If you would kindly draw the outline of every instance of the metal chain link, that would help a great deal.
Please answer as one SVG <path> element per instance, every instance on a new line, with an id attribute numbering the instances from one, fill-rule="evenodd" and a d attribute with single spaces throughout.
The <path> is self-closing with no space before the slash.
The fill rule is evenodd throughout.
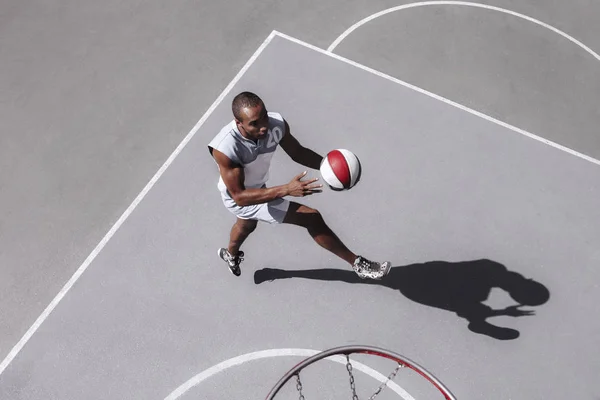
<path id="1" fill-rule="evenodd" d="M 387 380 L 380 385 L 376 391 L 369 399 L 369 400 L 373 400 L 382 390 L 386 386 L 388 381 L 392 380 L 400 369 L 401 368 L 405 367 L 406 366 L 402 364 L 398 364 L 394 371 L 389 375 L 388 374 Z"/>
<path id="2" fill-rule="evenodd" d="M 302 393 L 302 384 L 300 380 L 299 374 L 296 374 L 295 376 L 297 381 L 296 388 L 299 393 L 299 400 L 305 400 L 305 399 Z"/>
<path id="3" fill-rule="evenodd" d="M 348 371 L 350 378 L 350 385 L 352 392 L 353 395 L 352 400 L 359 400 L 358 395 L 357 397 L 354 379 L 352 372 L 352 366 L 350 362 L 348 354 L 346 354 L 347 364 L 346 362 L 346 367 Z"/>

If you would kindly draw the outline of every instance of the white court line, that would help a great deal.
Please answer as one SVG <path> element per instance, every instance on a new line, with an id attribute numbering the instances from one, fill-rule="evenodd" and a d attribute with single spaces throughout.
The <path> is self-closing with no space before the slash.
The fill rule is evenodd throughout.
<path id="1" fill-rule="evenodd" d="M 308 349 L 271 349 L 241 355 L 224 361 L 209 368 L 196 375 L 185 382 L 167 396 L 164 400 L 176 400 L 192 388 L 207 379 L 229 368 L 240 365 L 247 362 L 265 358 L 288 356 L 295 356 L 310 357 L 320 352 Z M 352 367 L 366 374 L 382 383 L 386 381 L 387 377 L 373 369 L 357 361 L 352 361 Z M 411 395 L 398 385 L 392 381 L 386 384 L 390 389 L 403 398 L 407 400 L 415 400 Z M 346 365 L 346 361 L 345 357 L 337 355 L 328 357 L 323 359 Z M 277 383 L 278 382 L 273 382 L 273 386 Z"/>
<path id="2" fill-rule="evenodd" d="M 484 4 L 460 1 L 426 1 L 406 4 L 390 8 L 374 14 L 359 21 L 350 27 L 335 40 L 326 51 L 332 52 L 339 44 L 343 40 L 356 29 L 368 22 L 389 13 L 406 9 L 425 6 L 440 5 L 447 5 L 466 6 L 479 8 L 496 11 L 515 16 L 526 20 L 548 29 L 562 36 L 583 49 L 599 61 L 600 61 L 600 56 L 587 46 L 578 40 L 564 32 L 548 24 L 531 17 L 506 9 Z"/>
<path id="3" fill-rule="evenodd" d="M 99 243 L 42 313 L 21 339 L 13 348 L 5 358 L 0 365 L 0 376 L 7 367 L 61 300 L 85 271 L 111 238 L 133 211 L 169 166 L 193 137 L 195 134 L 242 76 L 253 63 L 275 35 L 273 31 L 260 46 L 196 124 L 143 189 Z"/>
<path id="4" fill-rule="evenodd" d="M 460 109 L 474 115 L 513 131 L 580 158 L 600 166 L 600 161 L 594 158 L 549 140 L 526 131 L 522 129 L 501 121 L 485 114 L 467 107 L 463 105 L 396 78 L 366 66 L 310 44 L 280 32 L 275 31 L 277 36 L 293 42 L 346 63 L 385 79 L 401 85 Z"/>

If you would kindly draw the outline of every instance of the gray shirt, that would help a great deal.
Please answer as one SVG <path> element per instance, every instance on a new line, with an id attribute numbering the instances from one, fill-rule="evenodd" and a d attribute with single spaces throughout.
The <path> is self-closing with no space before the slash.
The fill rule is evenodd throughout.
<path id="1" fill-rule="evenodd" d="M 252 140 L 245 138 L 239 131 L 234 120 L 224 126 L 216 136 L 209 142 L 208 146 L 210 154 L 212 155 L 212 150 L 216 149 L 224 154 L 234 162 L 240 165 L 244 168 L 245 179 L 243 184 L 247 188 L 259 188 L 265 186 L 269 178 L 269 170 L 272 157 L 280 141 L 285 133 L 285 123 L 283 117 L 278 113 L 268 111 L 269 121 L 268 133 L 256 143 Z M 220 175 L 217 186 L 219 190 L 225 198 L 232 199 Z"/>

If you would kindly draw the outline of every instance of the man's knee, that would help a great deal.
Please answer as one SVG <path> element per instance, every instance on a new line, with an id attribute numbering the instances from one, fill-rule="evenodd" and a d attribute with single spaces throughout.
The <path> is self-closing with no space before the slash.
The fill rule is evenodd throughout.
<path id="1" fill-rule="evenodd" d="M 250 219 L 244 219 L 238 218 L 237 223 L 238 227 L 240 228 L 243 233 L 248 234 L 252 233 L 256 228 L 259 221 Z"/>
<path id="2" fill-rule="evenodd" d="M 284 222 L 298 225 L 303 226 L 308 228 L 315 227 L 323 226 L 325 223 L 323 218 L 319 210 L 303 205 L 296 203 L 291 203 Z"/>

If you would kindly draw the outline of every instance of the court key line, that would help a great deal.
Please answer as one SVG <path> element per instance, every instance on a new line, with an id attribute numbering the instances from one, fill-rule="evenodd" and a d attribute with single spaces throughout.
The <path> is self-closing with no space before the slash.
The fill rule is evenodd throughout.
<path id="1" fill-rule="evenodd" d="M 191 389 L 199 384 L 203 381 L 229 368 L 243 364 L 247 362 L 265 358 L 279 357 L 284 356 L 295 356 L 310 357 L 320 352 L 308 349 L 284 349 L 272 349 L 248 353 L 223 361 L 199 373 L 181 385 L 167 396 L 163 400 L 176 400 Z M 357 361 L 352 361 L 352 366 L 354 370 L 359 370 L 382 383 L 386 381 L 387 377 L 373 369 Z M 390 380 L 386 385 L 397 394 L 407 400 L 415 400 L 412 396 L 397 384 Z M 346 365 L 346 357 L 338 356 L 331 356 L 324 359 Z M 276 383 L 277 382 L 273 382 L 273 387 Z"/>
<path id="2" fill-rule="evenodd" d="M 457 108 L 513 131 L 580 158 L 600 166 L 600 161 L 594 158 L 567 147 L 534 134 L 475 110 L 436 94 L 369 67 L 336 54 L 277 31 L 273 31 L 280 37 L 298 44 L 343 62 L 358 68 L 382 78 L 401 85 L 420 93 L 436 99 Z"/>
<path id="3" fill-rule="evenodd" d="M 193 137 L 198 130 L 248 69 L 255 61 L 275 35 L 275 32 L 271 32 L 238 73 L 222 92 L 173 152 L 147 184 L 130 205 L 106 234 L 60 291 L 19 341 L 12 349 L 4 359 L 0 365 L 0 376 L 8 366 L 62 299 L 93 261 L 104 247 L 158 180 L 169 166 Z"/>

